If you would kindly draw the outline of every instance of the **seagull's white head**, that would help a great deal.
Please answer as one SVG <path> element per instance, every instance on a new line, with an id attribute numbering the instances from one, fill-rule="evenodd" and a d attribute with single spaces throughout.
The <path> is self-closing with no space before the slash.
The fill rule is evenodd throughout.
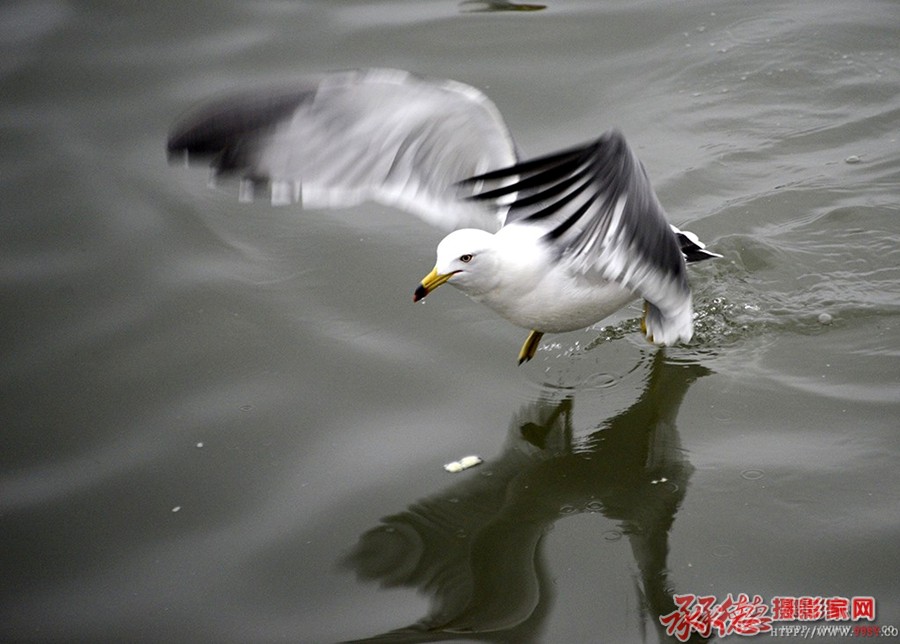
<path id="1" fill-rule="evenodd" d="M 461 229 L 448 234 L 438 245 L 435 268 L 424 278 L 414 294 L 414 301 L 419 301 L 439 286 L 448 282 L 471 295 L 478 295 L 491 289 L 496 285 L 498 278 L 498 255 L 496 251 L 495 235 L 486 231 L 477 229 Z"/>

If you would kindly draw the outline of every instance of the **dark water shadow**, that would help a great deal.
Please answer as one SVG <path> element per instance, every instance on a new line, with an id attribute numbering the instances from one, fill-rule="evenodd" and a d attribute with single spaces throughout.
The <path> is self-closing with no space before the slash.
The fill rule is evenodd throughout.
<path id="1" fill-rule="evenodd" d="M 360 579 L 379 582 L 382 587 L 413 587 L 431 598 L 428 614 L 414 624 L 360 641 L 420 642 L 456 639 L 527 642 L 535 639 L 553 606 L 553 585 L 543 557 L 542 539 L 556 521 L 580 512 L 597 512 L 617 522 L 619 530 L 607 530 L 601 538 L 628 538 L 637 568 L 636 583 L 645 635 L 648 621 L 663 640 L 667 639 L 657 618 L 676 609 L 672 596 L 676 591 L 668 574 L 668 536 L 693 470 L 682 451 L 675 421 L 685 393 L 694 381 L 711 372 L 701 365 L 668 363 L 661 351 L 655 354 L 642 396 L 626 411 L 593 426 L 587 435 L 576 438 L 572 421 L 573 397 L 554 398 L 554 392 L 546 389 L 544 397 L 522 408 L 512 419 L 504 451 L 441 492 L 413 503 L 403 512 L 383 518 L 378 526 L 364 533 L 342 564 L 355 571 Z"/>
<path id="2" fill-rule="evenodd" d="M 546 5 L 526 3 L 516 3 L 505 0 L 462 0 L 459 4 L 461 12 L 465 13 L 488 12 L 515 11 L 539 11 L 545 9 Z"/>

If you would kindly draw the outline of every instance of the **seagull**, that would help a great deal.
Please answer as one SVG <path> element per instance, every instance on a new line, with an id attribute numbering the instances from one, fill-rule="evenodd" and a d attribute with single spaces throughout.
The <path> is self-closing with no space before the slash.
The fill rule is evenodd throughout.
<path id="1" fill-rule="evenodd" d="M 692 300 L 685 264 L 718 257 L 693 234 L 669 224 L 644 168 L 619 129 L 609 130 L 593 141 L 545 156 L 523 160 L 496 106 L 478 89 L 456 81 L 427 78 L 397 69 L 367 69 L 325 74 L 288 89 L 272 89 L 221 97 L 186 115 L 170 132 L 167 147 L 170 160 L 206 161 L 213 177 L 240 176 L 239 199 L 247 201 L 264 191 L 274 205 L 298 204 L 307 208 L 342 208 L 372 201 L 406 210 L 450 232 L 437 246 L 435 266 L 414 291 L 413 301 L 420 301 L 442 284 L 451 284 L 529 333 L 518 355 L 519 365 L 534 357 L 543 334 L 570 331 L 594 325 L 637 298 L 645 300 L 641 329 L 650 342 L 664 346 L 692 339 Z"/>

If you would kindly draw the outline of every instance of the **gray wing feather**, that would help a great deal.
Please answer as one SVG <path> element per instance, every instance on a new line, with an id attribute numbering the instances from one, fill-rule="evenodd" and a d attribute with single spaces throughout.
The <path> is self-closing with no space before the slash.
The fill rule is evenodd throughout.
<path id="1" fill-rule="evenodd" d="M 497 108 L 478 90 L 462 83 L 424 79 L 402 71 L 376 69 L 328 74 L 293 91 L 273 91 L 227 98 L 201 109 L 173 129 L 167 142 L 170 156 L 187 154 L 189 160 L 209 160 L 216 174 L 238 174 L 244 179 L 244 195 L 261 185 L 268 185 L 273 204 L 300 202 L 308 208 L 347 207 L 371 200 L 405 209 L 446 230 L 470 225 L 495 231 L 503 223 L 506 207 L 464 200 L 469 193 L 458 183 L 466 177 L 516 163 L 515 147 Z"/>
<path id="2" fill-rule="evenodd" d="M 646 321 L 654 326 L 647 334 L 664 343 L 691 337 L 691 297 L 679 240 L 669 224 L 643 167 L 619 131 L 612 130 L 593 142 L 552 155 L 474 177 L 469 181 L 482 183 L 516 178 L 509 184 L 481 192 L 475 199 L 497 200 L 509 194 L 516 194 L 507 217 L 508 223 L 540 225 L 546 229 L 544 240 L 553 247 L 559 260 L 568 264 L 570 270 L 587 278 L 617 282 L 645 298 L 649 304 Z"/>

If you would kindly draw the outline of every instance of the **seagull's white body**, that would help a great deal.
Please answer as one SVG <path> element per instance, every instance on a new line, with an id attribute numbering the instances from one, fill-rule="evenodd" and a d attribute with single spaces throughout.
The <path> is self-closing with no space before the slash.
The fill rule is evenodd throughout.
<path id="1" fill-rule="evenodd" d="M 542 333 L 576 330 L 600 321 L 638 296 L 645 300 L 643 327 L 648 340 L 664 345 L 692 338 L 692 295 L 687 283 L 685 263 L 714 257 L 695 236 L 669 225 L 642 165 L 620 132 L 613 130 L 582 146 L 523 162 L 496 106 L 477 89 L 454 81 L 424 79 L 402 71 L 377 69 L 329 74 L 289 91 L 255 93 L 224 99 L 197 112 L 171 132 L 168 153 L 210 159 L 215 174 L 242 174 L 242 198 L 251 198 L 260 185 L 268 186 L 273 205 L 299 202 L 306 207 L 344 207 L 372 200 L 408 210 L 439 226 L 453 230 L 438 246 L 436 267 L 415 292 L 416 301 L 444 283 L 450 283 L 520 327 L 532 330 L 520 355 L 520 362 L 532 358 Z"/>
<path id="2" fill-rule="evenodd" d="M 464 229 L 451 233 L 438 245 L 436 268 L 441 274 L 459 270 L 448 283 L 458 288 L 475 300 L 484 304 L 515 325 L 527 329 L 537 329 L 543 332 L 566 332 L 586 327 L 610 315 L 638 296 L 615 282 L 596 282 L 574 273 L 569 265 L 554 261 L 548 247 L 540 241 L 545 232 L 533 226 L 510 224 L 494 234 L 476 229 Z M 474 254 L 474 259 L 464 265 L 457 260 L 463 254 Z"/>

